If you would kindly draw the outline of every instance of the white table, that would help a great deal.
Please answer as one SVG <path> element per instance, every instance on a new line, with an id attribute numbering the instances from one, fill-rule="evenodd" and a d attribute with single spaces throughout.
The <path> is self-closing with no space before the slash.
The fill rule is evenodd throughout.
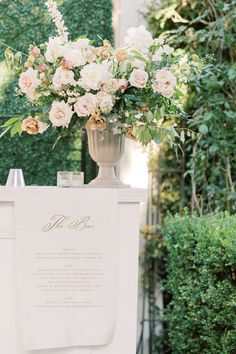
<path id="1" fill-rule="evenodd" d="M 14 220 L 14 207 L 18 198 L 24 198 L 24 192 L 25 188 L 12 188 L 0 187 L 0 353 L 5 354 L 27 354 L 31 353 L 42 354 L 135 354 L 136 350 L 137 296 L 138 298 L 138 265 L 139 243 L 139 212 L 140 202 L 146 200 L 146 191 L 137 189 L 123 189 L 119 190 L 118 219 L 118 317 L 115 335 L 111 344 L 103 347 L 78 347 L 62 349 L 26 352 L 22 346 L 16 291 L 15 245 Z M 47 196 L 49 193 L 54 194 L 60 190 L 55 187 L 25 187 L 33 192 L 39 190 Z M 73 193 L 78 194 L 79 201 L 80 189 L 74 189 Z"/>

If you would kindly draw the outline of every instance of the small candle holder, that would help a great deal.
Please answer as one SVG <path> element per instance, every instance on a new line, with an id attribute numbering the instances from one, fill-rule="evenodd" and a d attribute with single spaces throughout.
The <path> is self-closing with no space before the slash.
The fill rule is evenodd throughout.
<path id="1" fill-rule="evenodd" d="M 70 187 L 73 188 L 79 188 L 83 187 L 84 183 L 84 174 L 83 172 L 79 172 L 75 171 L 76 172 L 71 172 L 70 181 Z"/>
<path id="2" fill-rule="evenodd" d="M 57 187 L 62 188 L 79 188 L 83 187 L 84 183 L 84 173 L 82 172 L 75 171 L 71 172 L 67 171 L 58 171 L 57 174 Z"/>
<path id="3" fill-rule="evenodd" d="M 71 172 L 65 171 L 58 171 L 57 174 L 57 187 L 62 188 L 69 188 L 70 186 L 70 176 Z"/>

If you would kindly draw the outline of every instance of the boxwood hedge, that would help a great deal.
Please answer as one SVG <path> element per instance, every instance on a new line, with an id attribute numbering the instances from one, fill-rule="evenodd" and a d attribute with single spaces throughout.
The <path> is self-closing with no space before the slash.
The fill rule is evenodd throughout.
<path id="1" fill-rule="evenodd" d="M 164 240 L 168 250 L 167 263 L 168 272 L 167 287 L 172 297 L 166 316 L 168 323 L 168 334 L 173 354 L 236 354 L 236 217 L 228 214 L 222 214 L 213 216 L 193 217 L 188 216 L 167 218 L 164 229 Z"/>

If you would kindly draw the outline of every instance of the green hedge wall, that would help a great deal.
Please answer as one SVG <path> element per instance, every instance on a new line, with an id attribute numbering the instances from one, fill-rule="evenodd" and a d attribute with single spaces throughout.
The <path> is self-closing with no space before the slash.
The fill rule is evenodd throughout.
<path id="1" fill-rule="evenodd" d="M 167 311 L 168 333 L 173 354 L 235 354 L 236 350 L 236 226 L 236 217 L 224 213 L 217 216 L 192 217 L 186 216 L 167 219 L 164 228 L 164 240 L 168 249 L 167 264 L 168 272 L 167 287 L 172 296 L 172 300 Z"/>
<path id="2" fill-rule="evenodd" d="M 80 169 L 80 150 L 76 153 L 74 150 L 80 146 L 80 135 L 76 133 L 75 137 L 70 139 L 54 150 L 51 149 L 56 138 L 48 136 L 35 138 L 28 137 L 11 139 L 7 137 L 0 141 L 0 184 L 5 184 L 6 176 L 9 168 L 17 166 L 24 169 L 26 177 L 27 184 L 44 184 L 46 185 L 55 184 L 57 170 L 74 169 Z M 52 35 L 56 35 L 55 29 L 49 16 L 43 0 L 2 0 L 0 3 L 0 40 L 12 47 L 27 53 L 29 44 L 33 42 L 37 44 L 44 42 Z M 65 1 L 57 1 L 64 16 L 65 22 L 68 27 L 73 39 L 81 35 L 86 35 L 97 42 L 101 41 L 98 36 L 112 40 L 112 0 L 95 1 L 93 0 L 67 0 Z M 25 99 L 15 97 L 15 89 L 17 81 L 6 69 L 3 62 L 5 48 L 0 42 L 0 116 L 10 116 L 25 110 Z"/>

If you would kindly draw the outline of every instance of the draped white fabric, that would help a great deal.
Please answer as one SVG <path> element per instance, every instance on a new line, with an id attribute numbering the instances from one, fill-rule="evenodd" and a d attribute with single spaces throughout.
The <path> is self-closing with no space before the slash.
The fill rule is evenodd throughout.
<path id="1" fill-rule="evenodd" d="M 109 344 L 112 340 L 116 325 L 117 311 L 117 233 L 118 203 L 117 190 L 80 190 L 80 200 L 72 190 L 58 190 L 53 194 L 29 191 L 24 193 L 24 198 L 17 200 L 15 207 L 17 280 L 20 310 L 20 320 L 24 348 L 28 351 L 33 350 L 79 346 L 103 346 Z"/>

